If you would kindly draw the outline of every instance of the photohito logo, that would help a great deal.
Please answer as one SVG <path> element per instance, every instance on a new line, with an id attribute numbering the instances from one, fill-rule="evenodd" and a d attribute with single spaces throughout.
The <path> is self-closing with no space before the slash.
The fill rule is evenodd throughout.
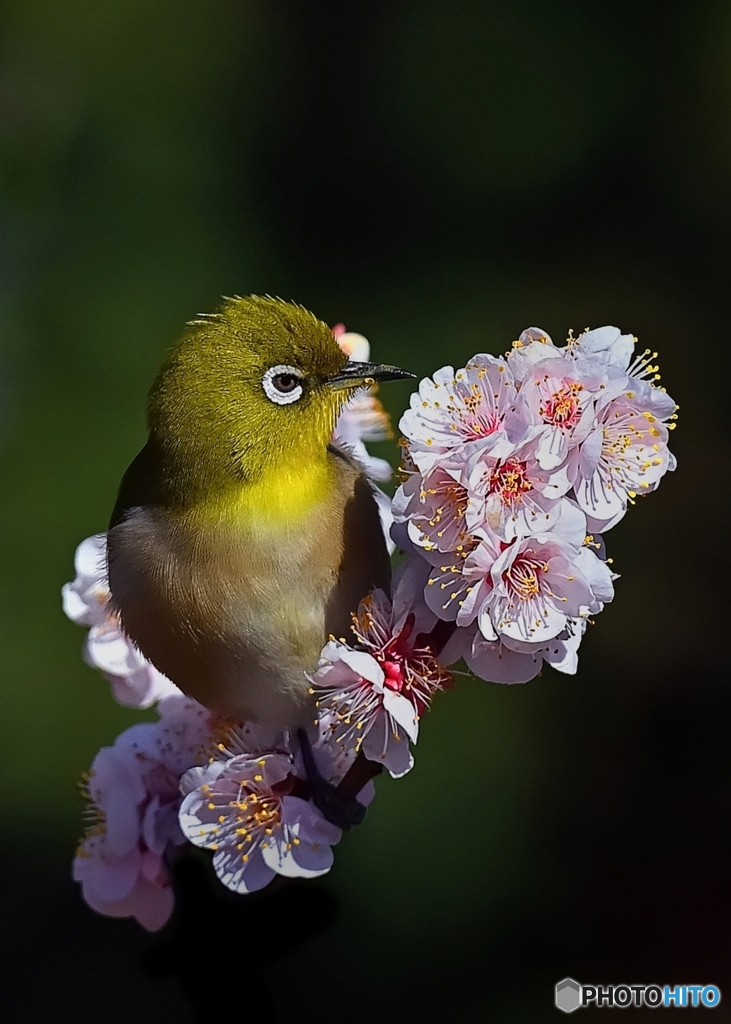
<path id="1" fill-rule="evenodd" d="M 569 976 L 555 985 L 555 1007 L 568 1014 L 582 1007 L 591 1005 L 597 1007 L 626 1007 L 632 1005 L 636 1007 L 703 1007 L 712 1008 L 718 1006 L 721 1000 L 721 991 L 716 985 L 628 985 L 624 984 L 603 986 L 599 985 L 582 985 Z"/>

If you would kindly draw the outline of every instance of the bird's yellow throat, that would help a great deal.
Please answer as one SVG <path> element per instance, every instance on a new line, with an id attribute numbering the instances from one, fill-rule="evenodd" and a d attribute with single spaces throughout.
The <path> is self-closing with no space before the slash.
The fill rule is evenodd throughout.
<path id="1" fill-rule="evenodd" d="M 241 489 L 231 509 L 233 515 L 244 520 L 257 522 L 257 532 L 264 532 L 288 526 L 296 526 L 318 506 L 324 503 L 332 492 L 334 481 L 334 470 L 328 458 L 314 460 L 310 458 L 296 466 L 273 466 L 265 471 L 258 480 Z"/>
<path id="2" fill-rule="evenodd" d="M 217 523 L 248 527 L 249 531 L 260 535 L 298 527 L 317 507 L 324 504 L 333 491 L 335 480 L 335 468 L 324 450 L 321 458 L 313 457 L 313 453 L 299 459 L 269 463 L 253 480 L 249 479 L 241 483 L 232 480 L 229 486 L 197 503 L 189 510 L 188 517 L 200 526 Z"/>

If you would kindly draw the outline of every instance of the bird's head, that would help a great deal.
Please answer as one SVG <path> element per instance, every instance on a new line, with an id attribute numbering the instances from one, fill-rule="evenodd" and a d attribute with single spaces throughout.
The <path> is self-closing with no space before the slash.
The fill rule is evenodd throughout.
<path id="1" fill-rule="evenodd" d="M 151 439 L 162 452 L 167 466 L 181 486 L 198 489 L 233 479 L 254 479 L 274 465 L 324 458 L 339 412 L 355 388 L 379 381 L 414 376 L 393 366 L 351 362 L 336 342 L 329 327 L 302 307 L 269 297 L 227 298 L 219 311 L 193 321 L 166 360 L 152 388 L 149 399 L 148 416 Z"/>

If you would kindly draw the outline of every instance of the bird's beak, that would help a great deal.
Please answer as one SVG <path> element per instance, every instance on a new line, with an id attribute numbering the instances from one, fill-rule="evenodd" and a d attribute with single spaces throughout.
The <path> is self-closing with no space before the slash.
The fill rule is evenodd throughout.
<path id="1" fill-rule="evenodd" d="M 391 365 L 366 362 L 349 361 L 340 372 L 326 379 L 327 384 L 335 389 L 346 388 L 353 388 L 370 385 L 378 382 L 410 378 L 416 378 L 415 374 Z"/>

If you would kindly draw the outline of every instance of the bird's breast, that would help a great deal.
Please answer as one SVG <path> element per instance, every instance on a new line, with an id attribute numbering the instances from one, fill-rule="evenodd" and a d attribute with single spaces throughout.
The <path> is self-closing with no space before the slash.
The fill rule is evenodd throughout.
<path id="1" fill-rule="evenodd" d="M 338 459 L 328 469 L 329 479 L 317 473 L 295 477 L 284 473 L 264 489 L 249 485 L 217 510 L 209 503 L 184 514 L 156 507 L 135 507 L 109 532 L 109 584 L 124 629 L 149 659 L 187 693 L 224 715 L 290 724 L 305 712 L 309 683 L 305 674 L 315 669 L 321 648 L 329 632 L 342 633 L 348 626 L 350 614 L 371 587 L 387 583 L 388 559 L 372 492 L 357 468 Z"/>

